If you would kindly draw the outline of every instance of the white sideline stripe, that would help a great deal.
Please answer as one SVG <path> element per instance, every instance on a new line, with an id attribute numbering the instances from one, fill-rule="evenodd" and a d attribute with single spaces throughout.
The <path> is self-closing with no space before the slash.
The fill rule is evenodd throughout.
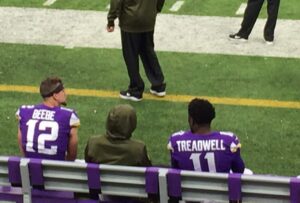
<path id="1" fill-rule="evenodd" d="M 238 15 L 243 15 L 245 11 L 247 4 L 248 3 L 242 3 L 239 8 L 236 12 L 235 14 Z"/>
<path id="2" fill-rule="evenodd" d="M 109 3 L 106 7 L 107 11 L 108 10 L 110 9 L 110 5 Z"/>
<path id="3" fill-rule="evenodd" d="M 49 6 L 55 3 L 57 0 L 48 0 L 42 5 L 47 6 Z"/>
<path id="4" fill-rule="evenodd" d="M 169 10 L 173 12 L 177 12 L 182 6 L 184 3 L 184 1 L 176 1 Z"/>
<path id="5" fill-rule="evenodd" d="M 267 46 L 262 36 L 263 28 L 265 24 L 265 19 L 258 19 L 254 27 L 250 38 L 247 43 L 241 43 L 229 40 L 228 35 L 239 28 L 242 18 L 238 17 L 195 16 L 166 14 L 159 14 L 157 18 L 155 33 L 156 51 L 199 53 L 222 54 L 275 57 L 300 58 L 300 37 L 299 32 L 300 20 L 294 20 L 278 19 L 276 27 L 276 36 L 274 46 Z M 107 22 L 107 11 L 88 11 L 30 8 L 0 7 L 0 43 L 26 44 L 63 46 L 74 45 L 74 47 L 105 48 L 112 48 L 121 49 L 121 43 L 118 25 L 114 33 L 109 33 L 105 30 Z M 198 32 L 204 28 L 206 32 Z M 292 33 L 293 39 L 289 39 Z"/>

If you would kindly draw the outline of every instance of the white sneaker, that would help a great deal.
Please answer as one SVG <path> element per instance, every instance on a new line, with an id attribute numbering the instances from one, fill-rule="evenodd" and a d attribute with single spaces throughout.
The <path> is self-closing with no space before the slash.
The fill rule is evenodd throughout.
<path id="1" fill-rule="evenodd" d="M 150 93 L 156 96 L 160 97 L 164 97 L 166 95 L 166 91 L 159 92 L 152 89 L 150 89 Z"/>
<path id="2" fill-rule="evenodd" d="M 129 100 L 134 101 L 141 101 L 142 99 L 142 93 L 138 92 L 135 92 L 129 89 L 128 90 L 120 91 L 120 94 L 119 95 L 121 99 Z"/>
<path id="3" fill-rule="evenodd" d="M 274 41 L 269 41 L 265 40 L 265 43 L 268 45 L 273 45 L 274 43 Z"/>
<path id="4" fill-rule="evenodd" d="M 249 39 L 241 36 L 240 37 L 237 33 L 235 34 L 230 34 L 229 37 L 230 40 L 234 41 L 247 42 L 248 40 Z"/>
<path id="5" fill-rule="evenodd" d="M 160 97 L 164 97 L 166 94 L 166 83 L 164 83 L 158 86 L 151 86 L 150 91 L 150 93 L 156 96 Z"/>

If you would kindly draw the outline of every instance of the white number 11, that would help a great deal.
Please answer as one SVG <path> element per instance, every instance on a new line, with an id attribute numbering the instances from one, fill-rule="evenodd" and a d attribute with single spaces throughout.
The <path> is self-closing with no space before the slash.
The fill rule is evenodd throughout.
<path id="1" fill-rule="evenodd" d="M 207 152 L 205 156 L 204 155 L 204 159 L 206 159 L 208 164 L 208 168 L 209 172 L 216 172 L 215 160 L 214 153 L 212 152 Z M 192 160 L 195 172 L 196 171 L 202 171 L 200 157 L 201 153 L 192 153 L 190 157 L 190 160 Z"/>

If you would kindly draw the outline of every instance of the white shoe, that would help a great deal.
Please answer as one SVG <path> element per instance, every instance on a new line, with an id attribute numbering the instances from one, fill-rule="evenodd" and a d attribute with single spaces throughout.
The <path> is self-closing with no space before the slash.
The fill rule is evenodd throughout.
<path id="1" fill-rule="evenodd" d="M 233 41 L 246 42 L 248 41 L 248 38 L 243 38 L 245 37 L 240 36 L 236 33 L 237 34 L 231 34 L 229 35 L 229 39 Z"/>
<path id="2" fill-rule="evenodd" d="M 265 43 L 268 45 L 273 45 L 274 43 L 274 41 L 269 41 L 265 40 Z"/>
<path id="3" fill-rule="evenodd" d="M 160 97 L 164 97 L 166 95 L 166 91 L 159 92 L 152 89 L 150 89 L 150 93 L 156 96 Z"/>

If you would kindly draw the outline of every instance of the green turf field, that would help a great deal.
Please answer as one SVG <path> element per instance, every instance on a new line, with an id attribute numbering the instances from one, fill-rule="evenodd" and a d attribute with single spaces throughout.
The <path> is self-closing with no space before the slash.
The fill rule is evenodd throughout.
<path id="1" fill-rule="evenodd" d="M 300 59 L 206 54 L 197 54 L 162 52 L 157 52 L 166 77 L 168 95 L 181 95 L 204 96 L 223 98 L 289 101 L 300 103 L 300 71 L 299 67 Z M 57 75 L 63 78 L 66 88 L 103 90 L 116 92 L 128 85 L 128 78 L 120 49 L 100 49 L 84 48 L 66 49 L 62 47 L 52 46 L 9 44 L 0 43 L 0 85 L 24 85 L 37 87 L 42 79 L 49 75 Z M 234 131 L 239 137 L 242 144 L 242 154 L 247 166 L 256 173 L 284 175 L 299 175 L 300 160 L 298 158 L 300 141 L 299 137 L 300 115 L 300 108 L 293 108 L 242 106 L 238 103 L 234 105 L 216 104 L 217 117 L 213 123 L 213 128 L 217 130 Z M 138 127 L 133 136 L 147 143 L 149 153 L 154 164 L 169 165 L 169 154 L 166 148 L 167 141 L 170 134 L 176 131 L 188 128 L 187 119 L 187 102 L 162 101 L 146 99 L 139 103 L 135 103 L 109 97 L 78 96 L 70 95 L 68 99 L 68 106 L 77 110 L 81 120 L 81 126 L 79 132 L 79 158 L 83 158 L 83 152 L 85 144 L 89 136 L 103 133 L 106 116 L 109 109 L 116 104 L 125 103 L 130 103 L 136 108 L 138 116 Z M 19 155 L 16 138 L 17 124 L 14 114 L 18 107 L 23 104 L 34 104 L 42 101 L 37 93 L 25 93 L 5 91 L 0 93 L 0 130 L 1 134 L 0 155 Z M 223 4 L 229 4 L 217 7 L 219 0 L 202 1 L 188 0 L 186 4 L 178 14 L 233 16 L 241 1 L 234 0 Z M 104 10 L 109 1 L 81 0 L 59 0 L 50 8 L 90 10 Z M 280 17 L 290 19 L 300 19 L 300 4 L 297 0 L 282 1 Z M 0 0 L 0 6 L 12 6 L 43 7 L 43 1 L 37 0 Z M 169 0 L 166 4 L 164 12 L 168 11 L 174 0 Z M 149 84 L 142 70 L 146 85 L 146 91 L 149 91 Z"/>

